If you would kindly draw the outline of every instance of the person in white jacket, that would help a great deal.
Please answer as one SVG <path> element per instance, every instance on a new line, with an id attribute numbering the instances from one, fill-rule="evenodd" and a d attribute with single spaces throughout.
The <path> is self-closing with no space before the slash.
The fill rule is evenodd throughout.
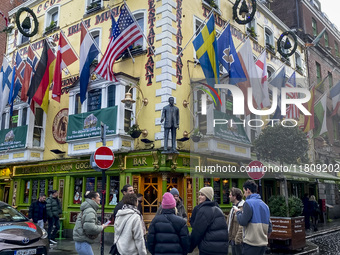
<path id="1" fill-rule="evenodd" d="M 123 197 L 123 202 L 124 204 L 121 210 L 118 211 L 114 224 L 115 233 L 114 238 L 114 243 L 116 243 L 118 251 L 121 255 L 147 255 L 144 238 L 142 223 L 142 217 L 140 213 L 137 208 L 137 198 L 136 194 L 128 194 Z"/>

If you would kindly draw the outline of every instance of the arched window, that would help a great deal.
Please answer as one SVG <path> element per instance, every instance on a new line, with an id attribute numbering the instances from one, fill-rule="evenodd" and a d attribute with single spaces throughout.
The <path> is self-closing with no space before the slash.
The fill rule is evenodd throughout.
<path id="1" fill-rule="evenodd" d="M 90 31 L 90 32 L 93 38 L 95 43 L 98 47 L 100 50 L 101 48 L 101 29 L 99 28 L 97 28 Z M 101 54 L 100 53 L 96 56 L 95 60 L 100 61 Z"/>
<path id="2" fill-rule="evenodd" d="M 272 50 L 274 49 L 274 36 L 272 30 L 267 27 L 265 27 L 265 45 Z"/>
<path id="3" fill-rule="evenodd" d="M 45 32 L 49 32 L 50 31 L 54 28 L 58 27 L 60 22 L 59 23 L 60 9 L 60 5 L 55 5 L 46 11 L 45 16 Z"/>

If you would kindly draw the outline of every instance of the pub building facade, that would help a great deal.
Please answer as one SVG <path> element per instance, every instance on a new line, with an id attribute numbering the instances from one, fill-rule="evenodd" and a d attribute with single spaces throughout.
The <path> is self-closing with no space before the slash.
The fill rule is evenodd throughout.
<path id="1" fill-rule="evenodd" d="M 189 1 L 150 0 L 128 2 L 129 7 L 148 40 L 148 45 L 144 38 L 136 42 L 130 50 L 133 60 L 127 52 L 115 64 L 116 82 L 109 82 L 94 74 L 89 79 L 87 98 L 81 105 L 79 91 L 79 60 L 68 66 L 68 74 L 63 73 L 62 94 L 60 104 L 53 99 L 50 91 L 48 113 L 36 106 L 36 113 L 32 113 L 27 103 L 16 100 L 11 118 L 8 105 L 1 116 L 0 145 L 0 167 L 9 171 L 9 203 L 25 213 L 39 195 L 57 188 L 63 207 L 63 226 L 66 235 L 71 235 L 74 224 L 86 191 L 102 191 L 102 173 L 94 170 L 90 164 L 90 157 L 102 144 L 100 137 L 100 125 L 102 121 L 107 127 L 106 144 L 115 154 L 114 164 L 106 171 L 105 202 L 105 218 L 109 218 L 118 202 L 122 199 L 121 188 L 128 183 L 133 185 L 135 192 L 144 194 L 143 209 L 144 220 L 148 223 L 154 216 L 164 193 L 174 187 L 178 189 L 190 217 L 193 209 L 198 203 L 197 193 L 202 186 L 214 187 L 214 197 L 224 211 L 230 210 L 229 191 L 232 187 L 240 187 L 248 177 L 246 173 L 241 173 L 239 169 L 255 159 L 251 142 L 262 129 L 239 126 L 231 130 L 227 126 L 212 129 L 213 116 L 230 119 L 232 114 L 232 100 L 226 91 L 221 89 L 222 106 L 216 106 L 208 103 L 207 115 L 201 115 L 202 91 L 198 84 L 204 77 L 191 43 L 179 54 L 191 37 L 207 17 L 212 8 L 208 2 L 199 0 Z M 109 8 L 100 0 L 95 6 L 88 1 L 70 1 L 62 0 L 52 1 L 30 0 L 10 12 L 11 18 L 22 7 L 30 7 L 37 16 L 39 24 L 38 34 L 30 38 L 23 37 L 16 27 L 8 37 L 7 54 L 9 59 L 13 59 L 17 50 L 25 58 L 30 44 L 40 56 L 44 38 L 48 37 L 50 42 L 58 43 L 60 28 L 77 54 L 79 54 L 80 24 L 82 19 L 103 54 L 109 41 L 111 24 L 110 15 L 112 11 L 117 21 L 120 6 L 114 4 Z M 297 39 L 297 52 L 283 62 L 274 47 L 281 33 L 289 29 L 262 4 L 258 3 L 254 20 L 246 26 L 239 25 L 232 20 L 232 3 L 225 1 L 215 1 L 221 11 L 214 11 L 217 33 L 221 32 L 227 21 L 231 19 L 231 29 L 235 46 L 239 48 L 249 31 L 254 31 L 250 37 L 255 59 L 266 49 L 269 77 L 286 64 L 287 78 L 295 69 L 300 82 L 298 87 L 306 87 L 306 72 L 302 40 Z M 310 191 L 317 195 L 316 182 L 326 177 L 314 178 L 310 175 L 293 173 L 267 173 L 262 181 L 262 194 L 265 200 L 276 194 L 284 194 L 284 182 L 288 181 L 289 194 L 301 196 Z M 174 96 L 180 114 L 179 129 L 177 133 L 177 154 L 163 154 L 164 140 L 164 129 L 160 122 L 161 110 L 167 105 L 169 96 Z M 234 167 L 237 171 L 216 175 L 196 171 L 197 167 L 218 166 Z M 129 135 L 130 128 L 137 123 L 143 132 L 138 139 Z M 204 136 L 197 143 L 188 138 L 197 127 Z M 131 93 L 131 100 L 125 100 L 127 92 Z M 51 20 L 56 24 L 56 28 L 50 29 Z M 105 232 L 113 232 L 113 227 L 109 227 Z M 336 177 L 330 177 L 332 181 L 337 182 Z M 97 61 L 102 59 L 99 53 Z M 153 56 L 151 46 L 155 52 Z"/>

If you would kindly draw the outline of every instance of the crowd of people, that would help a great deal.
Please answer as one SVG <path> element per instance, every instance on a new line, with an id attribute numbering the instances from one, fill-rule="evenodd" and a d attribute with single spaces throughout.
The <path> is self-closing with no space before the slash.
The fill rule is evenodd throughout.
<path id="1" fill-rule="evenodd" d="M 257 192 L 258 186 L 254 181 L 248 180 L 243 185 L 243 191 L 237 188 L 232 188 L 229 195 L 230 200 L 233 205 L 229 215 L 225 215 L 219 206 L 214 200 L 214 191 L 212 187 L 204 187 L 199 190 L 198 197 L 199 204 L 195 207 L 189 220 L 192 230 L 190 235 L 187 224 L 188 216 L 178 190 L 174 188 L 164 194 L 161 204 L 147 231 L 144 223 L 141 204 L 143 198 L 142 194 L 135 195 L 133 188 L 130 184 L 125 185 L 122 190 L 123 197 L 116 206 L 112 218 L 114 225 L 114 244 L 111 250 L 111 254 L 130 255 L 147 255 L 147 250 L 153 255 L 169 254 L 178 255 L 192 253 L 197 246 L 200 255 L 227 255 L 230 245 L 233 255 L 245 254 L 243 255 L 264 254 L 268 243 L 268 236 L 271 232 L 271 226 L 269 209 Z M 100 223 L 97 217 L 97 212 L 100 205 L 101 198 L 99 193 L 93 191 L 86 194 L 85 201 L 81 204 L 80 209 L 73 232 L 73 238 L 75 242 L 75 248 L 79 255 L 94 255 L 91 245 L 108 225 Z M 40 194 L 39 199 L 30 206 L 29 213 L 29 218 L 43 228 L 48 220 L 48 237 L 51 244 L 55 243 L 55 235 L 59 228 L 59 216 L 61 212 L 61 205 L 58 196 L 58 191 L 54 190 L 46 201 L 46 194 Z"/>

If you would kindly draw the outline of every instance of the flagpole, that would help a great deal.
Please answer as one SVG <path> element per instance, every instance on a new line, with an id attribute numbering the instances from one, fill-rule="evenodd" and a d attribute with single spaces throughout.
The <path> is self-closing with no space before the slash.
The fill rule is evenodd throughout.
<path id="1" fill-rule="evenodd" d="M 205 21 L 209 18 L 212 13 L 214 9 L 212 9 L 209 13 L 205 19 L 202 23 L 196 31 L 195 29 L 195 32 L 189 40 L 186 45 L 185 45 L 177 56 L 177 58 L 179 57 L 186 48 L 191 41 L 192 41 L 194 37 L 198 37 L 196 35 L 197 31 L 201 31 L 201 27 L 205 25 Z"/>
<path id="2" fill-rule="evenodd" d="M 133 62 L 134 64 L 135 62 L 135 60 L 132 55 L 128 46 L 127 50 Z M 109 11 L 110 10 L 111 16 L 114 20 L 114 12 L 113 14 L 112 10 L 108 4 Z M 111 28 L 111 34 L 113 32 L 112 29 L 114 28 Z M 131 16 L 133 16 L 132 14 Z"/>
<path id="3" fill-rule="evenodd" d="M 87 28 L 87 26 L 85 24 L 83 19 L 81 19 L 81 21 L 84 27 L 90 36 L 92 40 L 94 43 L 94 44 L 99 52 L 100 52 L 103 57 L 103 54 L 100 49 L 93 37 L 92 35 Z"/>
<path id="4" fill-rule="evenodd" d="M 134 21 L 137 25 L 141 33 L 149 46 L 150 50 L 152 51 L 153 55 L 155 55 L 155 51 L 153 50 L 153 46 L 151 45 L 150 44 L 147 39 L 143 31 L 139 25 L 137 21 L 129 8 L 125 0 L 124 0 L 124 4 L 132 18 L 133 18 Z"/>

